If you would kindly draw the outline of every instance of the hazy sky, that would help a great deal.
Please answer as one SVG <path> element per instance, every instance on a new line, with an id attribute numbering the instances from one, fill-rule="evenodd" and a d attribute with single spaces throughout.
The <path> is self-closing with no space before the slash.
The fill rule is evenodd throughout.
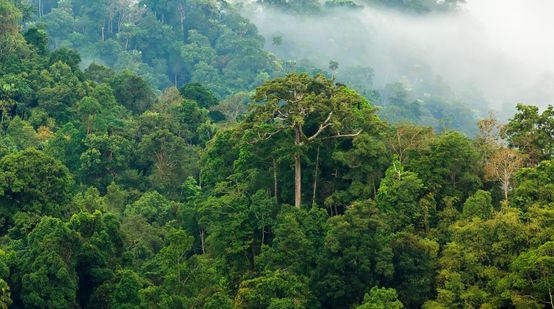
<path id="1" fill-rule="evenodd" d="M 493 42 L 501 50 L 527 65 L 533 70 L 549 69 L 554 71 L 554 0 L 501 0 L 469 0 L 467 6 L 467 12 L 483 25 L 484 35 Z"/>
<path id="2" fill-rule="evenodd" d="M 253 13 L 245 13 L 258 27 L 261 34 L 268 38 L 282 34 L 286 49 L 273 48 L 270 38 L 266 46 L 285 58 L 293 53 L 298 58 L 310 59 L 325 67 L 330 59 L 339 61 L 342 67 L 350 65 L 366 65 L 374 68 L 376 87 L 396 81 L 420 67 L 430 68 L 432 74 L 440 76 L 457 93 L 478 92 L 497 110 L 507 105 L 512 106 L 519 102 L 543 105 L 554 102 L 554 0 L 469 0 L 462 13 L 442 15 L 409 16 L 395 12 L 366 8 L 356 11 L 338 11 L 334 14 L 323 17 L 292 16 L 266 9 L 258 9 Z"/>
<path id="3" fill-rule="evenodd" d="M 523 87 L 516 87 L 515 92 L 509 95 L 515 99 L 543 105 L 554 103 L 554 0 L 505 0 L 501 1 L 493 0 L 469 0 L 466 7 L 467 14 L 482 26 L 482 32 L 477 34 L 489 41 L 490 46 L 495 48 L 509 60 L 508 65 L 525 73 L 519 81 Z M 511 78 L 517 81 L 519 76 L 515 75 Z"/>

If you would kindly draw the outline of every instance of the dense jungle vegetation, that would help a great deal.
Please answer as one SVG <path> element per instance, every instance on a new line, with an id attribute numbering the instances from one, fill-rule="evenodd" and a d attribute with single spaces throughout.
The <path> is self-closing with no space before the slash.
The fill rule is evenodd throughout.
<path id="1" fill-rule="evenodd" d="M 264 38 L 229 2 L 209 0 L 32 0 L 0 0 L 0 308 L 486 308 L 554 308 L 554 108 L 519 104 L 516 113 L 505 123 L 490 117 L 479 118 L 469 107 L 434 96 L 425 102 L 409 95 L 400 83 L 388 86 L 386 93 L 356 82 L 373 73 L 360 67 L 342 81 L 335 62 L 324 68 L 297 66 L 264 50 Z M 459 1 L 367 1 L 418 14 L 455 9 Z M 336 1 L 330 4 L 300 0 L 265 4 L 317 14 L 326 7 L 351 6 L 350 2 Z"/>

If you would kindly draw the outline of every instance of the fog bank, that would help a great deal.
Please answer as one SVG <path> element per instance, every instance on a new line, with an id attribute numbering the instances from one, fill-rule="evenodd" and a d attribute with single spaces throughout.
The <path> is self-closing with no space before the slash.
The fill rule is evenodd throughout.
<path id="1" fill-rule="evenodd" d="M 296 16 L 270 9 L 256 6 L 244 10 L 243 14 L 256 24 L 260 32 L 266 39 L 266 48 L 285 59 L 293 59 L 298 62 L 307 59 L 326 69 L 330 60 L 339 61 L 339 70 L 354 66 L 368 66 L 374 69 L 374 87 L 379 88 L 389 83 L 404 80 L 423 93 L 435 94 L 437 83 L 449 86 L 451 93 L 473 106 L 486 104 L 495 110 L 502 110 L 521 102 L 543 106 L 554 103 L 554 27 L 554 0 L 532 0 L 528 1 L 512 0 L 468 0 L 467 4 L 460 12 L 444 14 L 410 15 L 368 7 L 358 10 L 335 10 L 316 16 Z M 282 36 L 282 44 L 276 47 L 272 42 L 273 36 Z M 436 86 L 429 86 L 430 81 Z"/>

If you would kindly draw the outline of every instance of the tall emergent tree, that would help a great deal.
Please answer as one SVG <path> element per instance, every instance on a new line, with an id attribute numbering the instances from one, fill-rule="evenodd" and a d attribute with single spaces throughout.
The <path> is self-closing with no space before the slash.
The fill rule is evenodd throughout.
<path id="1" fill-rule="evenodd" d="M 485 178 L 488 179 L 500 182 L 505 202 L 508 202 L 508 194 L 512 186 L 512 180 L 519 169 L 523 166 L 524 160 L 523 156 L 516 150 L 508 148 L 499 148 L 493 152 L 491 156 L 485 165 Z"/>
<path id="2" fill-rule="evenodd" d="M 518 104 L 517 107 L 518 112 L 508 122 L 502 129 L 502 137 L 506 139 L 510 147 L 515 148 L 527 156 L 527 163 L 532 166 L 537 164 L 544 160 L 550 160 L 554 154 L 554 106 L 548 106 L 541 114 L 537 106 Z"/>
<path id="3" fill-rule="evenodd" d="M 246 123 L 251 123 L 255 132 L 254 142 L 270 139 L 277 135 L 290 140 L 294 145 L 293 155 L 295 164 L 295 207 L 301 207 L 301 155 L 306 149 L 307 145 L 328 140 L 358 136 L 368 124 L 366 119 L 370 119 L 374 110 L 366 99 L 344 86 L 337 84 L 321 75 L 311 76 L 305 73 L 301 74 L 292 73 L 285 77 L 269 81 L 257 88 L 254 98 L 258 104 L 254 105 Z"/>

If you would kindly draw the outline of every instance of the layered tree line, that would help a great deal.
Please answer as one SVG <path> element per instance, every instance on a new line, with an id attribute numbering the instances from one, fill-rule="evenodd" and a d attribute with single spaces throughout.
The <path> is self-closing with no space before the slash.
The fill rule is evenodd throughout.
<path id="1" fill-rule="evenodd" d="M 376 89 L 372 82 L 374 70 L 366 66 L 345 66 L 331 59 L 325 59 L 324 64 L 330 60 L 330 66 L 318 64 L 314 59 L 296 62 L 297 57 L 286 36 L 267 38 L 273 44 L 266 44 L 265 40 L 250 21 L 240 15 L 241 5 L 221 0 L 124 0 L 11 0 L 23 13 L 26 28 L 34 27 L 48 32 L 48 47 L 53 50 L 64 47 L 77 50 L 83 60 L 80 68 L 87 68 L 91 62 L 105 65 L 117 71 L 128 70 L 143 78 L 156 93 L 170 86 L 178 87 L 188 83 L 200 83 L 208 87 L 218 99 L 224 99 L 239 92 L 250 91 L 267 80 L 293 72 L 305 72 L 320 73 L 330 78 L 336 76 L 341 81 L 380 107 L 379 116 L 393 123 L 408 122 L 431 126 L 438 130 L 455 129 L 473 135 L 477 132 L 475 112 L 482 112 L 481 98 L 470 98 L 474 105 L 463 104 L 470 99 L 456 97 L 430 69 L 417 63 L 405 74 L 416 83 L 412 84 L 405 80 L 390 84 L 381 89 Z M 257 2 L 264 7 L 275 8 L 294 14 L 320 15 L 322 19 L 328 18 L 336 11 L 344 8 L 357 9 L 363 7 L 349 0 L 332 0 L 323 5 L 319 1 L 303 0 L 281 1 L 263 1 Z M 462 1 L 456 0 L 439 1 L 429 0 L 394 1 L 368 0 L 359 2 L 368 6 L 384 7 L 412 14 L 455 10 Z M 274 53 L 263 50 L 269 46 Z"/>
<path id="2" fill-rule="evenodd" d="M 263 38 L 257 33 L 257 29 L 247 20 L 243 18 L 225 1 L 143 0 L 93 0 L 18 0 L 14 1 L 23 12 L 26 23 L 47 31 L 49 38 L 49 47 L 54 49 L 66 47 L 78 50 L 87 65 L 92 61 L 106 65 L 115 69 L 127 69 L 140 76 L 155 89 L 163 89 L 171 85 L 176 86 L 192 82 L 206 83 L 217 96 L 223 97 L 240 90 L 249 89 L 280 71 L 280 65 L 272 55 L 263 50 Z"/>
<path id="3" fill-rule="evenodd" d="M 448 12 L 456 10 L 467 1 L 463 0 L 443 0 L 439 1 L 435 0 L 363 0 L 359 1 L 345 0 L 327 0 L 322 2 L 313 0 L 291 0 L 287 1 L 281 0 L 259 0 L 260 3 L 292 13 L 304 13 L 315 14 L 328 9 L 359 9 L 366 5 L 375 6 L 381 8 L 393 10 L 399 10 L 406 13 L 418 15 L 436 12 Z"/>
<path id="4" fill-rule="evenodd" d="M 68 48 L 49 49 L 51 39 L 41 27 L 22 27 L 21 2 L 0 0 L 0 308 L 548 308 L 553 307 L 554 267 L 554 109 L 519 104 L 517 112 L 505 125 L 491 117 L 478 123 L 479 133 L 473 138 L 452 130 L 439 131 L 416 125 L 392 125 L 380 119 L 375 103 L 344 85 L 321 74 L 293 73 L 272 78 L 255 89 L 252 96 L 239 92 L 220 100 L 212 85 L 186 80 L 159 93 L 133 70 L 118 70 L 92 63 L 83 71 L 81 54 Z M 53 4 L 43 0 L 38 7 L 47 16 Z"/>

